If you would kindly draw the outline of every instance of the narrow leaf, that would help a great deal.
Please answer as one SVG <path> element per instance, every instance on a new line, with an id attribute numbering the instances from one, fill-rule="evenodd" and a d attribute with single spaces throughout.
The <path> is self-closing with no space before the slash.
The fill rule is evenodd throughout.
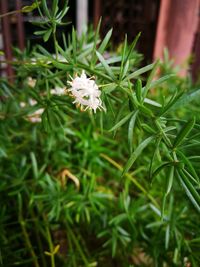
<path id="1" fill-rule="evenodd" d="M 179 150 L 177 150 L 178 155 L 180 156 L 183 161 L 187 166 L 189 170 L 195 178 L 195 181 L 198 183 L 200 183 L 200 181 L 199 177 L 196 172 L 192 164 L 188 158 Z"/>
<path id="2" fill-rule="evenodd" d="M 97 44 L 99 36 L 99 34 L 101 23 L 101 17 L 98 23 L 97 27 L 95 31 L 95 34 L 94 39 L 92 52 L 91 57 L 91 64 L 89 65 L 93 66 L 94 66 L 94 65 L 96 62 L 95 57 L 95 53 L 97 49 Z"/>
<path id="3" fill-rule="evenodd" d="M 77 47 L 76 38 L 77 40 L 76 36 L 76 32 L 74 28 L 72 30 L 72 43 L 73 57 L 74 62 L 78 61 L 75 59 L 77 58 L 76 55 Z"/>
<path id="4" fill-rule="evenodd" d="M 152 176 L 153 177 L 157 176 L 164 168 L 169 166 L 172 165 L 172 162 L 167 162 L 163 163 L 158 167 L 156 169 L 153 173 Z"/>
<path id="5" fill-rule="evenodd" d="M 153 68 L 154 64 L 153 62 L 152 64 L 150 64 L 144 67 L 139 69 L 140 70 L 137 70 L 126 77 L 125 80 L 130 80 L 135 78 L 146 72 L 147 72 Z"/>
<path id="6" fill-rule="evenodd" d="M 52 9 L 52 13 L 55 18 L 55 16 L 58 10 L 58 0 L 53 0 Z"/>
<path id="7" fill-rule="evenodd" d="M 154 136 L 150 136 L 141 143 L 132 154 L 130 158 L 128 160 L 126 164 L 122 173 L 122 176 L 129 171 L 129 170 L 132 166 L 135 161 L 142 152 L 155 137 Z"/>
<path id="8" fill-rule="evenodd" d="M 38 178 L 38 167 L 36 158 L 34 153 L 32 151 L 30 154 L 32 165 L 33 173 L 35 178 Z"/>
<path id="9" fill-rule="evenodd" d="M 131 45 L 127 55 L 124 63 L 126 63 L 130 57 L 132 52 L 133 52 L 134 47 L 135 49 L 135 45 L 136 45 L 139 38 L 141 34 L 141 32 L 139 32 L 133 41 Z"/>
<path id="10" fill-rule="evenodd" d="M 143 102 L 142 101 L 142 81 L 139 79 L 138 79 L 135 84 L 134 88 L 136 93 L 136 96 L 139 103 Z"/>
<path id="11" fill-rule="evenodd" d="M 178 178 L 186 193 L 188 197 L 193 204 L 200 213 L 200 198 L 198 192 L 196 190 L 186 177 L 181 172 L 177 171 L 176 173 Z"/>
<path id="12" fill-rule="evenodd" d="M 109 76 L 114 80 L 115 80 L 115 78 L 114 74 L 104 58 L 103 57 L 97 50 L 96 53 L 96 54 L 98 58 L 104 67 Z"/>
<path id="13" fill-rule="evenodd" d="M 175 76 L 175 74 L 168 74 L 170 75 L 166 75 L 160 78 L 159 79 L 152 82 L 149 87 L 150 88 L 156 87 L 162 83 L 166 81 Z"/>
<path id="14" fill-rule="evenodd" d="M 129 144 L 131 154 L 133 150 L 133 132 L 135 124 L 136 119 L 138 114 L 138 111 L 136 111 L 132 116 L 129 123 L 128 132 L 128 142 Z"/>
<path id="15" fill-rule="evenodd" d="M 51 18 L 47 4 L 46 0 L 41 0 L 43 9 L 46 16 L 50 19 Z"/>
<path id="16" fill-rule="evenodd" d="M 180 131 L 175 140 L 174 141 L 173 147 L 175 148 L 181 144 L 188 135 L 193 128 L 195 123 L 195 118 L 191 119 L 193 120 L 187 122 Z"/>
<path id="17" fill-rule="evenodd" d="M 117 129 L 127 122 L 129 118 L 133 115 L 133 112 L 132 112 L 127 115 L 115 125 L 108 131 L 111 132 Z"/>
<path id="18" fill-rule="evenodd" d="M 38 8 L 38 7 L 41 2 L 39 1 L 40 2 L 35 2 L 31 5 L 30 6 L 26 6 L 22 7 L 22 11 L 23 13 L 27 13 L 31 12 L 35 9 Z"/>
<path id="19" fill-rule="evenodd" d="M 158 107 L 160 107 L 161 109 L 162 105 L 155 101 L 148 98 L 145 98 L 144 101 L 144 103 L 146 103 L 153 106 Z"/>
<path id="20" fill-rule="evenodd" d="M 98 50 L 101 55 L 104 51 L 112 35 L 112 31 L 114 30 L 110 29 L 103 40 L 101 44 L 102 45 L 100 45 Z"/>
<path id="21" fill-rule="evenodd" d="M 153 79 L 155 75 L 155 73 L 157 69 L 160 62 L 159 61 L 158 59 L 154 64 L 153 68 L 147 80 L 146 86 L 144 88 L 143 93 L 143 97 L 145 98 L 148 92 L 151 87 L 151 82 Z"/>
<path id="22" fill-rule="evenodd" d="M 161 113 L 160 114 L 161 117 L 163 115 L 168 111 L 175 105 L 176 105 L 178 99 L 182 96 L 183 92 L 176 93 L 178 92 L 176 91 L 172 97 L 171 97 L 169 101 L 164 107 Z"/>
<path id="23" fill-rule="evenodd" d="M 43 36 L 44 43 L 45 41 L 46 43 L 49 39 L 52 32 L 52 29 L 51 28 L 47 30 Z"/>
<path id="24" fill-rule="evenodd" d="M 166 191 L 166 197 L 170 192 L 173 184 L 174 174 L 174 166 L 171 166 L 170 168 L 168 180 Z"/>
<path id="25" fill-rule="evenodd" d="M 122 53 L 121 60 L 120 72 L 119 79 L 121 82 L 123 73 L 123 68 L 124 64 L 126 51 L 127 47 L 127 35 L 125 35 L 125 40 L 124 41 Z"/>

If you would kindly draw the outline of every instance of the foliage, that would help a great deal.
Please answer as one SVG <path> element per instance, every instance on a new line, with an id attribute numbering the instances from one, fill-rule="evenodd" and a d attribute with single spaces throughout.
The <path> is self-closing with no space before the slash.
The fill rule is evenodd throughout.
<path id="1" fill-rule="evenodd" d="M 138 67 L 139 55 L 134 51 L 139 35 L 135 39 L 132 44 L 128 45 L 126 38 L 119 53 L 108 51 L 112 30 L 101 40 L 99 36 L 100 22 L 95 32 L 84 33 L 79 38 L 74 29 L 67 39 L 63 34 L 63 42 L 59 45 L 56 36 L 56 30 L 69 9 L 67 4 L 61 11 L 58 7 L 58 0 L 54 0 L 51 9 L 44 0 L 37 4 L 44 22 L 39 25 L 43 29 L 35 34 L 42 34 L 45 42 L 51 37 L 55 46 L 55 56 L 39 45 L 23 52 L 16 50 L 18 60 L 13 63 L 16 72 L 15 83 L 11 84 L 5 79 L 1 78 L 0 134 L 0 171 L 1 175 L 0 194 L 1 207 L 0 214 L 0 266 L 73 266 L 126 266 L 189 266 L 199 266 L 200 233 L 198 225 L 200 208 L 199 185 L 199 127 L 198 107 L 193 100 L 199 97 L 199 91 L 186 79 L 181 80 L 175 74 L 166 72 L 168 62 L 156 62 L 141 68 Z M 83 69 L 89 77 L 94 77 L 96 83 L 101 90 L 101 97 L 105 111 L 89 111 L 81 112 L 73 103 L 72 97 L 67 92 L 63 95 L 52 93 L 57 88 L 70 88 L 68 83 L 74 77 L 81 74 Z M 164 75 L 159 77 L 157 73 L 158 68 L 164 70 Z"/>

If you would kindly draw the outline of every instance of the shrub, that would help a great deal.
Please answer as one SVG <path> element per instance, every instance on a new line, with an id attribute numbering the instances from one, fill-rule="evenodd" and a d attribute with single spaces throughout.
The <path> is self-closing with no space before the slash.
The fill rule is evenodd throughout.
<path id="1" fill-rule="evenodd" d="M 0 143 L 1 202 L 0 221 L 1 232 L 0 243 L 0 262 L 2 266 L 106 266 L 198 266 L 200 244 L 198 223 L 200 206 L 199 187 L 199 141 L 198 106 L 192 101 L 199 96 L 199 91 L 186 79 L 180 80 L 176 74 L 170 73 L 158 77 L 158 69 L 165 70 L 167 62 L 162 63 L 158 61 L 144 67 L 139 67 L 140 55 L 134 50 L 140 33 L 131 44 L 127 44 L 126 37 L 119 52 L 108 51 L 112 30 L 101 40 L 99 36 L 100 22 L 96 31 L 87 32 L 78 37 L 74 28 L 68 39 L 64 36 L 61 45 L 56 38 L 56 28 L 66 22 L 62 21 L 68 9 L 68 3 L 61 11 L 58 6 L 58 0 L 53 1 L 51 9 L 47 7 L 45 0 L 40 3 L 36 2 L 33 7 L 37 7 L 44 20 L 38 24 L 43 29 L 37 32 L 46 41 L 52 38 L 55 48 L 55 56 L 39 45 L 21 52 L 16 49 L 17 60 L 13 62 L 16 75 L 14 84 L 10 84 L 6 78 L 1 78 Z"/>

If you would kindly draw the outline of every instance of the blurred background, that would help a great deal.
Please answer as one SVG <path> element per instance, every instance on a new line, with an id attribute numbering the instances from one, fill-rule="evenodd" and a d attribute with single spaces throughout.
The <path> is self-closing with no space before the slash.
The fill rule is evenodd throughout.
<path id="1" fill-rule="evenodd" d="M 137 50 L 144 55 L 143 65 L 157 58 L 162 58 L 164 48 L 168 49 L 170 58 L 174 60 L 174 64 L 179 64 L 181 67 L 180 75 L 183 76 L 190 72 L 194 81 L 199 77 L 200 63 L 200 0 L 75 0 L 69 0 L 70 9 L 65 20 L 72 22 L 69 26 L 65 26 L 64 30 L 67 34 L 71 32 L 72 25 L 74 24 L 79 34 L 86 29 L 87 25 L 93 25 L 94 29 L 96 27 L 101 16 L 102 17 L 101 34 L 103 37 L 109 29 L 113 28 L 112 42 L 114 47 L 119 47 L 126 33 L 130 42 L 134 39 L 138 32 L 143 32 L 137 46 Z M 35 0 L 0 0 L 0 13 L 3 14 L 10 12 L 10 16 L 5 16 L 1 18 L 0 27 L 0 43 L 1 57 L 0 74 L 12 76 L 13 72 L 11 66 L 5 62 L 12 61 L 13 57 L 13 47 L 17 47 L 22 50 L 26 47 L 28 41 L 31 46 L 37 43 L 43 43 L 42 38 L 33 34 L 39 28 L 31 24 L 30 21 L 41 21 L 37 11 L 28 13 L 14 12 L 12 11 L 19 10 L 24 6 L 30 6 Z M 46 45 L 49 51 L 53 51 L 52 43 L 50 40 Z M 60 0 L 59 5 L 62 6 L 66 0 Z M 52 0 L 48 0 L 49 7 Z M 58 39 L 61 38 L 58 30 Z"/>

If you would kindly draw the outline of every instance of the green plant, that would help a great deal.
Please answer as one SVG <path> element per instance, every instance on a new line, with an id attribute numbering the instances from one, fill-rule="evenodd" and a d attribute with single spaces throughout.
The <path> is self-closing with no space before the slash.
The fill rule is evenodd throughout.
<path id="1" fill-rule="evenodd" d="M 187 104 L 189 109 L 194 110 L 191 92 L 198 96 L 198 90 L 186 90 L 188 83 L 183 80 L 180 87 L 177 75 L 169 73 L 155 80 L 157 68 L 164 66 L 158 61 L 142 68 L 138 67 L 138 55 L 134 50 L 139 36 L 128 46 L 126 37 L 120 55 L 109 50 L 109 58 L 104 56 L 112 34 L 111 29 L 101 41 L 99 36 L 100 22 L 95 32 L 84 33 L 78 38 L 74 29 L 67 40 L 63 34 L 63 44 L 58 43 L 56 36 L 57 26 L 68 10 L 68 4 L 60 11 L 57 0 L 52 1 L 52 9 L 42 0 L 39 4 L 39 11 L 44 20 L 41 31 L 36 33 L 42 34 L 45 41 L 49 38 L 53 38 L 55 49 L 55 56 L 39 45 L 18 54 L 18 60 L 12 63 L 16 71 L 15 83 L 11 84 L 5 79 L 1 78 L 0 141 L 1 175 L 0 192 L 1 207 L 0 214 L 0 265 L 5 266 L 88 266 L 183 266 L 187 264 L 198 266 L 200 261 L 199 254 L 200 243 L 198 223 L 200 206 L 199 187 L 199 132 L 198 115 L 195 121 L 195 112 L 188 113 L 181 103 Z M 102 92 L 98 97 L 104 110 L 88 110 L 83 112 L 74 105 L 69 83 L 75 80 L 76 74 L 79 78 L 83 70 L 88 77 L 93 77 L 95 83 Z M 176 85 L 168 91 L 168 84 Z"/>

